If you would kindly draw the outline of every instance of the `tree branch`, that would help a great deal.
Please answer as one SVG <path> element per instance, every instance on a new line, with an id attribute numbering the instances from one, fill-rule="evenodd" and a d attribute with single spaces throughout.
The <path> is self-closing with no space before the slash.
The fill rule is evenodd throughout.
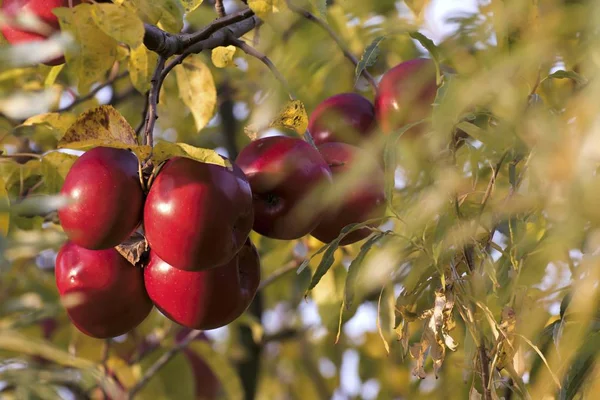
<path id="1" fill-rule="evenodd" d="M 192 331 L 178 344 L 165 353 L 149 368 L 136 385 L 133 386 L 129 392 L 128 399 L 132 400 L 135 396 L 149 381 L 153 376 L 182 350 L 187 347 L 189 343 L 201 335 L 203 331 Z"/>
<path id="2" fill-rule="evenodd" d="M 156 119 L 158 118 L 157 113 L 157 108 L 158 98 L 163 79 L 160 78 L 165 65 L 165 59 L 163 56 L 159 56 L 157 64 L 151 82 L 151 88 L 148 94 L 148 107 L 145 120 L 144 139 L 144 144 L 146 145 L 153 146 L 153 132 Z"/>
<path id="3" fill-rule="evenodd" d="M 58 109 L 53 112 L 61 112 L 65 112 L 70 110 L 76 106 L 86 101 L 91 99 L 96 96 L 96 94 L 106 87 L 110 86 L 116 82 L 116 81 L 129 75 L 129 71 L 125 71 L 121 73 L 116 75 L 111 78 L 107 80 L 103 83 L 97 86 L 87 94 L 83 96 L 77 98 L 70 104 L 64 107 Z"/>
<path id="4" fill-rule="evenodd" d="M 315 23 L 325 30 L 334 41 L 335 41 L 342 51 L 345 57 L 353 63 L 355 67 L 358 65 L 359 61 L 350 51 L 342 40 L 327 22 L 316 16 L 309 11 L 297 6 L 293 5 L 290 0 L 287 0 L 288 7 L 294 12 Z M 367 80 L 375 91 L 377 88 L 377 83 L 371 74 L 364 68 L 362 72 L 363 77 Z"/>
<path id="5" fill-rule="evenodd" d="M 226 13 L 223 4 L 223 0 L 215 0 L 215 9 L 219 18 L 222 18 L 226 16 Z"/>

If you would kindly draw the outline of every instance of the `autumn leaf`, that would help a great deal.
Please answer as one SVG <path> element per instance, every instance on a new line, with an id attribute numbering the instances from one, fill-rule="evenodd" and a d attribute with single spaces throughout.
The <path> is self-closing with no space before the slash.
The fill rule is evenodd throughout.
<path id="1" fill-rule="evenodd" d="M 126 44 L 133 48 L 142 45 L 144 33 L 144 26 L 142 21 L 135 13 L 124 7 L 119 5 L 107 3 L 95 4 L 92 10 L 92 17 L 97 26 L 106 34 L 118 41 Z"/>
<path id="2" fill-rule="evenodd" d="M 131 49 L 128 63 L 130 75 L 130 78 L 134 87 L 142 94 L 146 93 L 150 88 L 150 83 L 154 69 L 156 66 L 158 55 L 154 52 L 150 51 L 143 45 Z"/>
<path id="3" fill-rule="evenodd" d="M 0 210 L 8 210 L 10 206 L 9 196 L 6 188 L 4 179 L 0 175 Z M 8 212 L 0 211 L 0 236 L 7 236 L 9 228 L 10 216 Z"/>
<path id="4" fill-rule="evenodd" d="M 300 135 L 304 134 L 308 126 L 308 116 L 304 105 L 300 100 L 295 100 L 290 102 L 283 107 L 269 125 L 270 127 L 291 129 Z"/>
<path id="5" fill-rule="evenodd" d="M 213 49 L 211 55 L 211 59 L 216 68 L 224 68 L 228 66 L 235 65 L 233 61 L 233 57 L 236 51 L 236 47 L 231 45 L 227 46 L 220 46 Z"/>
<path id="6" fill-rule="evenodd" d="M 283 0 L 248 0 L 247 4 L 255 13 L 259 17 L 264 20 L 266 19 L 274 13 L 279 13 L 285 5 Z"/>
<path id="7" fill-rule="evenodd" d="M 194 118 L 196 129 L 199 131 L 204 128 L 213 116 L 216 104 L 216 88 L 211 71 L 202 61 L 200 55 L 193 55 L 186 58 L 185 62 L 175 68 L 175 73 L 180 94 L 182 100 L 190 110 Z"/>
<path id="8" fill-rule="evenodd" d="M 198 148 L 185 143 L 173 143 L 165 141 L 160 141 L 154 147 L 152 155 L 152 160 L 157 164 L 167 160 L 173 157 L 186 157 L 201 162 L 219 165 L 224 167 L 228 166 L 226 160 L 213 150 L 211 149 Z"/>

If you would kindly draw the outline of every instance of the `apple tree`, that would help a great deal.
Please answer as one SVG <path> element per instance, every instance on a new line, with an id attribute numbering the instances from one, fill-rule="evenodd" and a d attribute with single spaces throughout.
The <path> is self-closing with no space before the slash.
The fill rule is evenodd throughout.
<path id="1" fill-rule="evenodd" d="M 428 17 L 445 2 L 421 0 L 0 0 L 0 395 L 8 399 L 342 399 L 346 398 L 385 399 L 590 399 L 599 389 L 600 312 L 600 111 L 596 76 L 600 68 L 600 3 L 586 0 L 473 0 L 472 11 L 449 15 L 450 32 L 438 36 Z"/>

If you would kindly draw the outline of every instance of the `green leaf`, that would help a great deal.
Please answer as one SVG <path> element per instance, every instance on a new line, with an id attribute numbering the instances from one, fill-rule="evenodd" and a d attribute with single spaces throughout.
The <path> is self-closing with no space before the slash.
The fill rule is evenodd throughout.
<path id="1" fill-rule="evenodd" d="M 185 12 L 185 13 L 189 13 L 193 11 L 199 7 L 203 2 L 203 0 L 180 0 L 184 8 Z"/>
<path id="2" fill-rule="evenodd" d="M 136 134 L 134 130 L 120 113 L 110 105 L 104 105 L 86 111 L 80 115 L 67 131 L 58 144 L 58 148 L 65 148 L 85 150 L 95 147 L 102 146 L 125 149 L 129 149 L 137 155 L 140 160 L 144 160 L 149 156 L 151 149 L 149 146 L 142 146 L 137 144 Z"/>
<path id="3" fill-rule="evenodd" d="M 567 372 L 563 380 L 563 384 L 559 394 L 559 400 L 569 400 L 574 399 L 584 384 L 587 377 L 593 372 L 597 356 L 600 343 L 600 335 L 596 334 L 591 334 L 586 339 L 582 347 L 578 352 Z"/>
<path id="4" fill-rule="evenodd" d="M 182 100 L 190 110 L 194 118 L 196 129 L 199 131 L 205 127 L 212 117 L 214 113 L 217 99 L 215 84 L 210 70 L 201 60 L 200 55 L 191 55 L 180 65 L 175 68 L 175 73 L 180 96 Z"/>
<path id="5" fill-rule="evenodd" d="M 62 137 L 70 127 L 77 119 L 75 115 L 67 112 L 63 113 L 58 113 L 55 112 L 51 113 L 45 113 L 34 116 L 24 121 L 19 127 L 42 125 L 50 129 L 53 135 L 58 139 Z"/>
<path id="6" fill-rule="evenodd" d="M 436 79 L 438 86 L 441 81 L 440 54 L 438 49 L 434 42 L 418 31 L 408 33 L 410 37 L 418 41 L 421 45 L 427 49 L 431 56 L 431 57 L 435 64 L 436 68 Z"/>
<path id="7" fill-rule="evenodd" d="M 362 245 L 358 254 L 354 260 L 351 263 L 348 270 L 345 286 L 345 296 L 344 301 L 346 309 L 350 309 L 354 300 L 356 280 L 364 260 L 366 256 L 374 244 L 376 244 L 386 234 L 382 233 L 379 233 L 372 236 Z"/>
<path id="8" fill-rule="evenodd" d="M 379 45 L 387 36 L 379 36 L 372 41 L 365 49 L 358 64 L 357 65 L 355 71 L 355 80 L 358 80 L 361 75 L 365 69 L 375 64 L 377 60 L 380 53 Z"/>
<path id="9" fill-rule="evenodd" d="M 378 301 L 378 307 L 377 327 L 379 335 L 384 345 L 385 349 L 388 354 L 390 353 L 389 341 L 394 333 L 395 319 L 395 300 L 393 286 L 390 283 L 382 288 Z"/>
<path id="10" fill-rule="evenodd" d="M 577 85 L 579 87 L 585 86 L 589 82 L 586 78 L 579 74 L 573 71 L 558 70 L 551 74 L 546 77 L 542 82 L 547 79 L 570 79 L 574 81 Z"/>
<path id="11" fill-rule="evenodd" d="M 44 182 L 49 193 L 58 193 L 63 185 L 64 180 L 72 165 L 76 161 L 78 157 L 73 155 L 57 151 L 46 154 L 42 159 L 41 166 L 41 171 L 44 178 Z"/>
<path id="12" fill-rule="evenodd" d="M 5 184 L 5 182 L 2 176 L 0 176 L 0 209 L 4 208 L 4 209 L 8 210 L 10 206 L 9 196 Z M 6 237 L 8 233 L 10 221 L 10 216 L 8 212 L 0 212 L 0 237 Z"/>
<path id="13" fill-rule="evenodd" d="M 179 0 L 116 0 L 115 4 L 121 4 L 130 9 L 136 11 L 140 18 L 145 22 L 152 24 L 159 24 L 159 27 L 169 32 L 178 33 L 183 29 L 183 19 L 184 7 Z"/>
<path id="14" fill-rule="evenodd" d="M 126 44 L 133 48 L 140 46 L 143 42 L 144 31 L 145 32 L 143 23 L 139 17 L 133 12 L 125 7 L 109 3 L 103 3 L 101 4 L 95 3 L 92 14 L 95 23 L 103 32 L 118 41 Z"/>
<path id="15" fill-rule="evenodd" d="M 226 398 L 230 400 L 241 400 L 244 396 L 243 388 L 239 376 L 228 360 L 210 346 L 210 344 L 204 341 L 194 341 L 188 345 L 188 349 L 192 351 L 202 359 L 210 368 L 221 383 Z"/>
<path id="16" fill-rule="evenodd" d="M 414 127 L 425 122 L 428 119 L 424 119 L 404 126 L 399 130 L 392 133 L 387 140 L 384 149 L 384 163 L 386 179 L 385 180 L 385 190 L 386 198 L 388 202 L 388 206 L 397 217 L 398 215 L 393 203 L 393 198 L 395 190 L 395 175 L 397 163 L 396 161 L 397 143 L 404 133 Z"/>
<path id="17" fill-rule="evenodd" d="M 173 157 L 186 157 L 200 162 L 214 164 L 225 167 L 229 166 L 228 165 L 227 161 L 212 149 L 198 148 L 185 143 L 175 143 L 164 141 L 160 141 L 155 146 L 152 153 L 152 160 L 157 164 L 167 160 Z"/>
<path id="18" fill-rule="evenodd" d="M 156 53 L 148 50 L 143 44 L 139 46 L 131 49 L 128 66 L 129 66 L 130 78 L 134 87 L 141 93 L 144 94 L 150 89 L 150 83 L 154 70 L 156 66 L 158 57 Z"/>
<path id="19" fill-rule="evenodd" d="M 191 400 L 195 399 L 195 385 L 194 376 L 191 365 L 184 353 L 179 353 L 160 369 L 148 382 L 135 398 L 142 399 L 147 399 L 168 400 L 172 399 Z M 143 359 L 139 365 L 143 374 L 159 358 L 168 350 L 162 348 L 161 351 L 155 351 Z"/>
<path id="20" fill-rule="evenodd" d="M 314 5 L 320 15 L 323 19 L 327 19 L 327 0 L 313 0 Z"/>
<path id="21" fill-rule="evenodd" d="M 71 9 L 67 8 L 58 8 L 54 10 L 59 20 L 62 31 L 72 34 L 78 45 L 76 49 L 67 48 L 65 55 L 68 65 L 78 79 L 78 89 L 80 94 L 87 93 L 92 84 L 103 79 L 106 73 L 114 63 L 117 53 L 118 42 L 100 29 L 94 22 L 93 12 L 94 6 L 90 4 L 82 4 Z"/>

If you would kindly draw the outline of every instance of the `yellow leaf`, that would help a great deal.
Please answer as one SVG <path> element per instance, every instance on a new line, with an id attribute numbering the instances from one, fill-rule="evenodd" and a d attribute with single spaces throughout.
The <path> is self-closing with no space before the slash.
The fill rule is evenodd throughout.
<path id="1" fill-rule="evenodd" d="M 414 13 L 418 20 L 422 19 L 424 15 L 424 12 L 429 3 L 429 0 L 405 0 L 405 3 L 410 10 Z"/>
<path id="2" fill-rule="evenodd" d="M 65 64 L 61 64 L 51 68 L 44 82 L 44 87 L 47 89 L 52 87 L 55 83 L 58 76 L 62 70 L 64 68 Z"/>
<path id="3" fill-rule="evenodd" d="M 118 380 L 124 387 L 128 389 L 134 386 L 137 380 L 134 370 L 133 366 L 128 365 L 123 359 L 116 357 L 111 357 L 107 360 L 106 364 L 109 370 L 110 370 L 114 373 Z"/>
<path id="4" fill-rule="evenodd" d="M 0 209 L 7 209 L 10 207 L 10 203 L 8 193 L 6 188 L 4 179 L 0 175 Z M 9 228 L 10 216 L 8 212 L 0 212 L 0 236 L 7 236 Z"/>
<path id="5" fill-rule="evenodd" d="M 58 151 L 54 151 L 47 154 L 42 158 L 41 167 L 41 172 L 44 179 L 44 183 L 49 193 L 58 193 L 63 185 L 64 180 L 72 165 L 76 161 L 78 157 L 73 155 Z"/>
<path id="6" fill-rule="evenodd" d="M 308 126 L 308 116 L 303 103 L 299 100 L 295 100 L 290 102 L 281 110 L 276 118 L 270 123 L 269 127 L 279 127 L 293 130 L 300 135 L 304 134 Z"/>
<path id="7" fill-rule="evenodd" d="M 213 116 L 216 104 L 216 89 L 212 74 L 208 67 L 202 62 L 200 55 L 192 55 L 186 59 L 182 65 L 175 67 L 176 78 L 180 96 L 182 100 L 190 110 L 194 118 L 195 124 L 198 131 L 205 127 Z"/>
<path id="8" fill-rule="evenodd" d="M 136 12 L 143 21 L 153 24 L 158 24 L 163 29 L 170 32 L 180 32 L 183 27 L 183 16 L 184 10 L 180 1 L 176 0 L 120 0 L 114 2 L 117 4 L 122 4 L 131 10 Z"/>
<path id="9" fill-rule="evenodd" d="M 148 50 L 143 44 L 137 47 L 132 49 L 130 53 L 129 66 L 130 78 L 134 87 L 141 93 L 146 93 L 150 88 L 150 81 L 157 62 L 157 54 Z"/>
<path id="10" fill-rule="evenodd" d="M 282 8 L 284 4 L 282 0 L 248 0 L 247 4 L 255 13 L 259 17 L 264 20 L 274 13 L 278 13 Z"/>
<path id="11" fill-rule="evenodd" d="M 216 68 L 224 68 L 231 65 L 235 65 L 233 62 L 233 57 L 236 50 L 235 46 L 230 45 L 228 46 L 220 46 L 213 49 L 211 55 L 211 59 Z"/>
<path id="12" fill-rule="evenodd" d="M 184 143 L 175 143 L 164 141 L 160 141 L 154 146 L 152 153 L 152 160 L 157 164 L 167 160 L 173 157 L 186 157 L 201 162 L 219 165 L 224 167 L 228 166 L 224 158 L 211 149 L 198 148 Z"/>
<path id="13" fill-rule="evenodd" d="M 126 44 L 133 48 L 142 45 L 144 33 L 144 25 L 140 18 L 133 12 L 124 7 L 115 4 L 105 3 L 93 5 L 92 16 L 95 23 L 104 33 L 110 36 L 118 41 Z"/>
<path id="14" fill-rule="evenodd" d="M 99 146 L 103 146 L 127 149 L 131 149 L 142 160 L 149 156 L 151 149 L 149 146 L 138 146 L 135 132 L 133 129 L 118 111 L 111 106 L 107 105 L 103 105 L 89 110 L 81 114 L 61 139 L 58 144 L 58 148 L 67 148 L 84 150 Z"/>
<path id="15" fill-rule="evenodd" d="M 186 13 L 189 13 L 193 11 L 200 6 L 203 2 L 203 0 L 180 0 L 183 5 Z"/>
<path id="16" fill-rule="evenodd" d="M 43 125 L 47 126 L 57 133 L 57 137 L 62 137 L 73 123 L 76 121 L 76 116 L 71 113 L 44 113 L 32 117 L 23 122 L 20 126 L 24 126 Z"/>
<path id="17" fill-rule="evenodd" d="M 70 68 L 78 78 L 78 89 L 80 93 L 87 93 L 92 84 L 103 79 L 107 70 L 112 67 L 117 55 L 118 42 L 100 29 L 94 22 L 93 14 L 94 6 L 87 4 L 82 4 L 72 9 L 66 8 L 58 8 L 53 11 L 58 17 L 62 31 L 72 34 L 78 45 L 74 48 L 67 48 L 65 56 Z"/>

